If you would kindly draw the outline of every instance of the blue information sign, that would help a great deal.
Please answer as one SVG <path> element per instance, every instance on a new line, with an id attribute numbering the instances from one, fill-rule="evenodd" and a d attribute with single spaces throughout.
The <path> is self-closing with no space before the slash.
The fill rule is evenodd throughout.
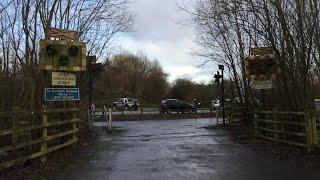
<path id="1" fill-rule="evenodd" d="M 79 88 L 45 88 L 45 101 L 76 101 L 80 99 L 79 96 Z"/>

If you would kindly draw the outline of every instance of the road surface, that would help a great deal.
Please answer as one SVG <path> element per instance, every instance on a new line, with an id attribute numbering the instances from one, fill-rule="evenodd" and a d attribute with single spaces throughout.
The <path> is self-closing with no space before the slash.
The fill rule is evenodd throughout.
<path id="1" fill-rule="evenodd" d="M 138 111 L 131 110 L 123 111 L 123 112 L 119 110 L 112 109 L 113 116 L 114 115 L 122 115 L 120 114 L 129 115 L 134 115 L 141 114 L 141 109 L 136 110 Z M 155 108 L 144 108 L 142 112 L 144 114 L 160 114 L 160 113 L 159 109 Z M 209 113 L 211 112 L 209 108 L 199 108 L 198 110 L 197 108 L 197 113 Z M 103 115 L 102 110 L 100 109 L 98 109 L 96 113 L 95 111 L 95 115 L 99 116 Z M 174 114 L 177 112 L 171 112 Z"/>
<path id="2" fill-rule="evenodd" d="M 74 156 L 72 160 L 48 175 L 49 178 L 58 179 L 85 179 L 138 180 L 161 179 L 165 180 L 170 179 L 189 179 L 240 180 L 251 180 L 302 179 L 320 179 L 320 171 L 305 167 L 303 163 L 297 162 L 294 160 L 278 160 L 269 154 L 260 152 L 256 152 L 248 147 L 232 142 L 226 132 L 222 130 L 208 130 L 203 127 L 208 125 L 215 121 L 211 119 L 190 119 L 188 120 L 173 120 L 114 122 L 117 129 L 112 136 L 107 136 L 103 133 L 95 144 L 87 147 Z M 98 123 L 95 125 L 103 125 Z"/>

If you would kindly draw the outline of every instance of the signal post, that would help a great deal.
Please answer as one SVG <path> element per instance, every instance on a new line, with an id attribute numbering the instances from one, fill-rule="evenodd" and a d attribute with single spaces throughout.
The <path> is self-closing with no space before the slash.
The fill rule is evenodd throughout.
<path id="1" fill-rule="evenodd" d="M 58 108 L 61 109 L 65 109 L 78 108 L 78 103 L 80 99 L 79 80 L 77 80 L 78 75 L 87 70 L 86 47 L 86 43 L 78 41 L 78 32 L 68 30 L 53 28 L 49 28 L 45 39 L 40 40 L 39 61 L 39 68 L 43 71 L 45 83 L 45 86 L 43 90 L 43 103 L 47 110 Z M 75 121 L 76 117 L 76 112 L 72 112 L 71 116 Z M 63 114 L 64 116 L 59 115 L 58 118 L 67 118 L 68 114 Z M 73 130 L 77 129 L 77 124 L 73 122 Z M 72 140 L 76 141 L 77 139 L 76 135 L 74 135 Z"/>

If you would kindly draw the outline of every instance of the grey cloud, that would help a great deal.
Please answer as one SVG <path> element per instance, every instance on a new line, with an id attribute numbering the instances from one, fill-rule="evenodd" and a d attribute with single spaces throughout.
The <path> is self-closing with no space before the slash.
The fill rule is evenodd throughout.
<path id="1" fill-rule="evenodd" d="M 186 19 L 183 13 L 179 12 L 175 0 L 137 0 L 132 4 L 132 8 L 136 15 L 136 21 L 135 26 L 136 34 L 135 32 L 136 37 L 142 40 L 164 40 L 173 41 L 183 39 L 187 36 L 192 36 L 193 34 L 191 29 L 181 26 L 177 23 L 179 20 Z"/>
<path id="2" fill-rule="evenodd" d="M 176 5 L 176 0 L 134 0 L 131 6 L 132 10 L 136 15 L 135 28 L 135 31 L 132 36 L 122 36 L 119 40 L 118 44 L 125 49 L 135 52 L 141 50 L 145 52 L 152 59 L 156 58 L 164 68 L 164 70 L 170 74 L 169 78 L 171 82 L 175 78 L 185 75 L 189 75 L 193 80 L 206 80 L 207 75 L 209 80 L 212 73 L 207 70 L 207 68 L 196 68 L 195 66 L 199 64 L 200 58 L 192 56 L 191 55 L 192 50 L 196 49 L 196 45 L 193 43 L 194 37 L 194 33 L 192 28 L 177 24 L 178 21 L 185 20 L 190 17 L 185 13 L 179 11 Z"/>

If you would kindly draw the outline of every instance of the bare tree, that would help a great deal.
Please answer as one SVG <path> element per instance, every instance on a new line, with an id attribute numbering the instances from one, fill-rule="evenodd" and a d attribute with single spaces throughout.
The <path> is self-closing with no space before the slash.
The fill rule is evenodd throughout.
<path id="1" fill-rule="evenodd" d="M 247 55 L 249 47 L 270 46 L 274 49 L 282 71 L 282 75 L 276 82 L 276 90 L 271 93 L 272 99 L 277 100 L 276 104 L 288 109 L 304 109 L 312 106 L 314 79 L 319 70 L 319 3 L 314 0 L 309 1 L 291 0 L 278 1 L 273 0 L 201 0 L 196 2 L 194 8 L 182 8 L 190 13 L 193 17 L 192 21 L 196 24 L 198 32 L 198 37 L 197 41 L 203 51 L 198 54 L 208 59 L 207 60 L 225 64 L 230 70 L 229 74 L 235 86 L 238 96 L 244 96 L 246 103 L 254 93 L 250 87 L 251 81 L 245 79 L 244 74 L 243 57 Z"/>
<path id="2" fill-rule="evenodd" d="M 130 3 L 128 0 L 27 0 L 23 1 L 19 0 L 5 0 L 0 2 L 0 50 L 1 74 L 4 72 L 11 77 L 15 79 L 17 91 L 7 90 L 8 84 L 2 84 L 3 87 L 1 91 L 7 91 L 15 94 L 13 100 L 8 104 L 26 104 L 31 98 L 37 101 L 29 103 L 31 108 L 35 104 L 40 105 L 41 101 L 41 88 L 35 88 L 35 86 L 39 87 L 43 86 L 41 82 L 41 74 L 37 68 L 39 48 L 38 45 L 39 40 L 46 38 L 46 33 L 50 27 L 74 30 L 79 32 L 80 40 L 87 42 L 88 54 L 93 54 L 102 58 L 108 54 L 109 49 L 112 45 L 112 39 L 120 33 L 130 31 L 133 21 L 133 15 L 129 12 L 128 7 Z"/>

